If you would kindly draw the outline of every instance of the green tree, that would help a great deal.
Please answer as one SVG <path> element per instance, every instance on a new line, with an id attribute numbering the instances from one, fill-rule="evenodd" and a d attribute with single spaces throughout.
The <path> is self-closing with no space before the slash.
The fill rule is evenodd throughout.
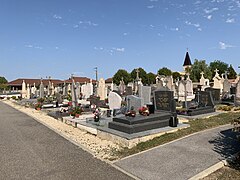
<path id="1" fill-rule="evenodd" d="M 173 72 L 172 75 L 173 79 L 175 80 L 179 78 L 180 80 L 181 74 L 178 72 Z"/>
<path id="2" fill-rule="evenodd" d="M 144 85 L 148 84 L 148 79 L 146 71 L 142 68 L 138 68 L 139 72 L 139 78 L 143 79 L 142 80 L 142 82 Z M 138 69 L 133 69 L 131 73 L 130 73 L 132 81 L 133 80 L 137 79 L 136 78 L 137 73 L 136 70 Z"/>
<path id="3" fill-rule="evenodd" d="M 123 69 L 119 69 L 115 74 L 113 77 L 113 83 L 117 84 L 118 85 L 119 85 L 122 78 L 123 78 L 125 84 L 127 84 L 131 81 L 131 77 L 129 73 L 125 70 Z"/>
<path id="4" fill-rule="evenodd" d="M 227 70 L 229 74 L 228 73 L 228 78 L 231 79 L 235 79 L 237 77 L 237 73 L 236 72 L 232 66 L 231 63 Z"/>
<path id="5" fill-rule="evenodd" d="M 198 60 L 196 58 L 191 68 L 190 77 L 193 82 L 199 82 L 200 78 L 201 78 L 201 74 L 199 73 L 204 72 L 204 77 L 208 79 L 211 79 L 212 75 L 212 73 L 208 65 L 205 60 Z"/>
<path id="6" fill-rule="evenodd" d="M 218 72 L 221 76 L 221 74 L 226 73 L 224 72 L 228 70 L 228 64 L 223 62 L 219 60 L 216 60 L 214 61 L 209 64 L 209 67 L 212 73 L 212 77 L 211 79 L 213 78 L 215 74 L 215 70 L 217 69 L 220 71 Z"/>
<path id="7" fill-rule="evenodd" d="M 148 85 L 153 84 L 155 84 L 156 80 L 156 74 L 155 74 L 151 72 L 150 71 L 147 75 L 148 81 Z"/>
<path id="8" fill-rule="evenodd" d="M 7 84 L 8 82 L 5 77 L 0 77 L 0 90 L 9 89 L 9 86 Z"/>
<path id="9" fill-rule="evenodd" d="M 8 82 L 5 77 L 0 77 L 0 84 L 4 84 L 8 83 Z"/>
<path id="10" fill-rule="evenodd" d="M 165 67 L 164 67 L 158 70 L 158 72 L 159 75 L 171 76 L 172 75 L 172 71 L 169 69 Z"/>

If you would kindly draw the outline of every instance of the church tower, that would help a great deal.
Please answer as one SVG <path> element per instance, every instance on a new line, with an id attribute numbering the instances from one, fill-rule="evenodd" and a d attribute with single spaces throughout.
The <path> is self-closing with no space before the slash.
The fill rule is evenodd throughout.
<path id="1" fill-rule="evenodd" d="M 186 75 L 186 70 L 187 68 L 191 68 L 192 66 L 191 60 L 189 54 L 187 50 L 185 58 L 183 65 L 184 72 Z"/>

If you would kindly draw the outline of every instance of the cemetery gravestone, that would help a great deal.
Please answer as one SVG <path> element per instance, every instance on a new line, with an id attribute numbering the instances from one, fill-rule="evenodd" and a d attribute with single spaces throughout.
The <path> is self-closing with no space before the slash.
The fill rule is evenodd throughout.
<path id="1" fill-rule="evenodd" d="M 142 98 L 143 98 L 143 104 L 146 105 L 147 104 L 151 104 L 151 87 L 149 86 L 139 86 L 139 97 Z"/>
<path id="2" fill-rule="evenodd" d="M 122 100 L 121 96 L 115 92 L 110 92 L 108 98 L 109 106 L 110 110 L 116 109 L 120 109 L 121 108 L 121 104 Z"/>
<path id="3" fill-rule="evenodd" d="M 154 92 L 154 97 L 155 109 L 158 110 L 173 112 L 176 112 L 176 104 L 174 98 L 173 91 L 164 91 L 158 90 Z"/>
<path id="4" fill-rule="evenodd" d="M 143 99 L 139 97 L 132 95 L 130 95 L 126 97 L 127 105 L 129 111 L 133 106 L 133 110 L 138 111 L 140 107 L 141 107 L 145 104 L 143 104 Z"/>
<path id="5" fill-rule="evenodd" d="M 235 104 L 239 106 L 240 104 L 240 80 L 239 80 L 236 86 L 236 91 L 235 100 Z"/>
<path id="6" fill-rule="evenodd" d="M 213 100 L 215 104 L 220 102 L 220 89 L 217 89 L 209 87 L 210 88 L 205 88 L 205 91 L 210 92 L 211 92 Z"/>

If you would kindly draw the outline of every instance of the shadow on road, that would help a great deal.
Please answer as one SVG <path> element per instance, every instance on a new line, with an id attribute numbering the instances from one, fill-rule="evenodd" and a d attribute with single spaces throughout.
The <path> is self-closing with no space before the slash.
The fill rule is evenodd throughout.
<path id="1" fill-rule="evenodd" d="M 221 155 L 224 159 L 228 159 L 229 157 L 233 157 L 234 154 L 238 153 L 238 155 L 234 158 L 228 160 L 230 166 L 236 169 L 240 169 L 240 141 L 237 137 L 238 134 L 239 136 L 239 132 L 233 132 L 232 129 L 228 129 L 228 130 L 221 131 L 218 135 L 218 136 L 213 139 L 209 141 L 209 143 L 214 145 L 214 149 L 213 150 Z"/>

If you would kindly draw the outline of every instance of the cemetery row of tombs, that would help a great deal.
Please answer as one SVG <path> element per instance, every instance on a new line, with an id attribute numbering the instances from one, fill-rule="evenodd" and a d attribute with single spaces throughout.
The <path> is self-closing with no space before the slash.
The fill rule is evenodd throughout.
<path id="1" fill-rule="evenodd" d="M 221 103 L 238 106 L 240 101 L 240 82 L 239 77 L 233 81 L 229 81 L 226 74 L 220 77 L 216 69 L 212 87 L 210 85 L 208 80 L 204 78 L 204 73 L 201 73 L 201 79 L 197 86 L 195 86 L 188 75 L 179 80 L 174 81 L 171 75 L 168 77 L 157 75 L 155 84 L 148 86 L 143 85 L 137 71 L 137 76 L 134 81 L 126 85 L 122 79 L 118 86 L 101 78 L 98 82 L 90 80 L 86 83 L 81 84 L 76 77 L 72 77 L 69 81 L 62 84 L 54 84 L 54 80 L 39 80 L 39 85 L 34 84 L 29 84 L 27 79 L 22 81 L 21 88 L 21 103 L 27 103 L 34 104 L 35 108 L 48 109 L 53 117 L 70 117 L 76 120 L 81 116 L 91 114 L 93 123 L 97 123 L 107 119 L 106 128 L 129 134 L 132 134 L 164 127 L 178 127 L 178 115 L 191 116 L 215 112 L 215 105 Z"/>

